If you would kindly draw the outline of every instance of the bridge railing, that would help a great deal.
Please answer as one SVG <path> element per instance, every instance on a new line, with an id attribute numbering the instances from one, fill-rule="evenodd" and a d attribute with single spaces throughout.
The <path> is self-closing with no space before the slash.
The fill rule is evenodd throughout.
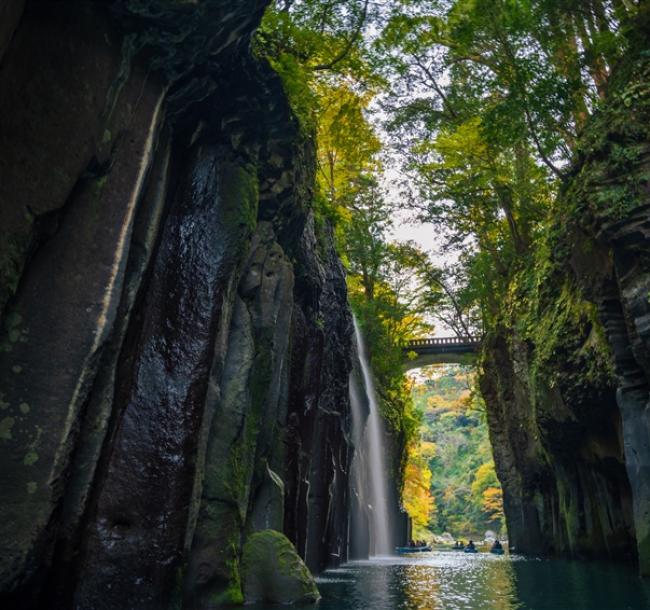
<path id="1" fill-rule="evenodd" d="M 453 337 L 439 337 L 416 339 L 405 342 L 403 346 L 406 349 L 411 349 L 427 347 L 446 346 L 455 346 L 478 345 L 480 342 L 480 337 L 476 336 L 468 336 L 460 337 L 457 336 Z"/>

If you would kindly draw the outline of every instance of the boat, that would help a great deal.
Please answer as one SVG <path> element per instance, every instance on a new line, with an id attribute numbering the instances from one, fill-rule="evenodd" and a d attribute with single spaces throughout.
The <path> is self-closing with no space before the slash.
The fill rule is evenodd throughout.
<path id="1" fill-rule="evenodd" d="M 395 550 L 398 554 L 407 554 L 411 553 L 430 552 L 432 551 L 432 547 L 428 545 L 427 546 L 409 547 L 396 547 Z"/>
<path id="2" fill-rule="evenodd" d="M 494 549 L 490 549 L 490 553 L 497 555 L 503 555 L 504 553 L 504 549 L 502 548 L 492 548 Z"/>
<path id="3" fill-rule="evenodd" d="M 465 553 L 478 553 L 478 550 L 474 547 L 475 548 L 466 547 L 464 550 Z"/>

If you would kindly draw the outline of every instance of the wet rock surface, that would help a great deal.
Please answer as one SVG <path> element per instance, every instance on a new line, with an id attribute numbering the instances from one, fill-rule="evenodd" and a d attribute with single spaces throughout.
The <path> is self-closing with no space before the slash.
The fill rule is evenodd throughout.
<path id="1" fill-rule="evenodd" d="M 292 326 L 292 348 L 289 383 L 287 447 L 288 451 L 287 498 L 284 530 L 312 571 L 318 571 L 347 559 L 347 544 L 348 486 L 340 483 L 348 478 L 352 446 L 349 441 L 343 444 L 336 440 L 343 431 L 347 438 L 350 428 L 348 378 L 351 367 L 350 343 L 352 319 L 348 309 L 343 268 L 334 251 L 331 236 L 326 235 L 321 246 L 317 245 L 313 219 L 310 215 L 298 242 L 297 256 L 305 263 L 298 266 L 296 276 L 297 297 Z M 313 258 L 306 253 L 323 250 L 323 258 Z"/>
<path id="2" fill-rule="evenodd" d="M 482 393 L 488 406 L 487 416 L 498 475 L 502 483 L 510 546 L 518 552 L 632 560 L 634 556 L 634 529 L 631 511 L 631 490 L 625 472 L 625 461 L 621 439 L 621 419 L 616 405 L 614 385 L 583 384 L 578 394 L 559 380 L 550 388 L 547 373 L 535 375 L 534 357 L 530 345 L 518 339 L 515 333 L 492 337 L 486 347 L 489 355 L 480 380 Z M 568 369 L 566 364 L 572 382 L 585 373 L 581 367 Z M 556 354 L 558 364 L 568 355 Z M 587 339 L 583 335 L 580 345 Z"/>
<path id="3" fill-rule="evenodd" d="M 116 408 L 120 414 L 120 426 L 113 433 L 93 517 L 84 538 L 85 556 L 75 603 L 79 607 L 116 607 L 125 596 L 135 604 L 163 604 L 173 595 L 174 577 L 180 568 L 198 447 L 215 342 L 230 293 L 231 278 L 251 230 L 246 221 L 256 206 L 251 174 L 228 159 L 220 148 L 198 146 L 190 159 L 186 182 L 181 183 L 168 214 L 144 299 L 133 348 L 118 365 Z M 119 593 L 111 594 L 115 580 L 123 584 Z"/>
<path id="4" fill-rule="evenodd" d="M 0 506 L 0 602 L 4 608 L 203 608 L 242 600 L 240 563 L 243 545 L 257 530 L 285 530 L 313 570 L 334 565 L 346 558 L 348 521 L 350 319 L 344 276 L 326 227 L 316 229 L 310 210 L 315 167 L 313 145 L 290 111 L 278 77 L 248 53 L 250 37 L 261 16 L 265 2 L 132 3 L 26 2 L 9 2 L 0 9 L 0 177 L 0 451 L 3 500 Z"/>

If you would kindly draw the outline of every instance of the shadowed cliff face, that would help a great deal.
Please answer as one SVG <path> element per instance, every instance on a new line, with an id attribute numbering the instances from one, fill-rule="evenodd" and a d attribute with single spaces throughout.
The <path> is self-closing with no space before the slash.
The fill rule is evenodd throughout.
<path id="1" fill-rule="evenodd" d="M 239 558 L 247 535 L 269 527 L 286 531 L 311 569 L 318 570 L 347 558 L 350 339 L 352 330 L 343 272 L 327 229 L 316 227 L 310 211 L 314 166 L 314 147 L 292 116 L 277 76 L 249 55 L 249 41 L 265 3 L 207 1 L 196 3 L 82 3 L 10 2 L 0 10 L 0 308 L 0 453 L 3 499 L 0 508 L 0 597 L 4 608 L 54 607 L 125 608 L 205 607 L 239 599 Z"/>
<path id="2" fill-rule="evenodd" d="M 519 552 L 570 555 L 582 557 L 606 557 L 631 560 L 635 557 L 630 487 L 626 476 L 621 434 L 621 420 L 616 404 L 614 387 L 580 380 L 586 371 L 570 358 L 590 340 L 587 328 L 575 327 L 566 353 L 556 352 L 548 369 L 539 372 L 533 346 L 518 337 L 516 331 L 502 332 L 489 340 L 486 346 L 487 355 L 480 381 L 481 390 L 488 406 L 487 415 L 496 467 L 503 491 L 510 545 Z M 564 363 L 564 370 L 554 368 Z"/>
<path id="3" fill-rule="evenodd" d="M 499 477 L 502 483 L 511 544 L 523 551 L 637 558 L 642 575 L 650 575 L 650 421 L 647 414 L 650 395 L 650 237 L 648 173 L 649 164 L 650 70 L 646 54 L 650 12 L 639 11 L 638 38 L 612 78 L 607 98 L 582 135 L 576 165 L 562 192 L 550 257 L 539 265 L 551 271 L 527 275 L 535 279 L 537 292 L 527 306 L 513 305 L 513 314 L 487 337 L 481 387 L 487 403 L 491 437 Z"/>
<path id="4" fill-rule="evenodd" d="M 626 467 L 632 491 L 634 520 L 639 561 L 642 574 L 650 575 L 650 414 L 650 296 L 650 190 L 648 186 L 648 169 L 650 165 L 650 90 L 648 86 L 650 67 L 645 49 L 650 35 L 650 12 L 646 8 L 640 15 L 638 47 L 642 53 L 621 70 L 612 85 L 609 103 L 597 120 L 583 146 L 584 164 L 571 193 L 577 200 L 575 226 L 590 239 L 594 249 L 605 262 L 599 274 L 587 273 L 580 251 L 574 255 L 573 267 L 578 277 L 582 277 L 585 289 L 598 304 L 600 315 L 612 353 L 618 379 L 617 400 L 621 415 Z"/>

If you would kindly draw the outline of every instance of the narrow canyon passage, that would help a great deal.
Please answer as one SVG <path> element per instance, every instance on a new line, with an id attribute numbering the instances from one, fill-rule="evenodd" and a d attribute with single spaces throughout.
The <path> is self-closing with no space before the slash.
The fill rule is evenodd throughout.
<path id="1" fill-rule="evenodd" d="M 248 604 L 254 609 L 289 603 L 326 610 L 641 608 L 649 606 L 650 533 L 650 4 L 642 0 L 605 0 L 506 2 L 499 0 L 3 0 L 0 11 L 0 607 L 9 610 L 204 610 Z M 473 538 L 476 553 L 458 548 Z M 540 598 L 534 582 L 551 592 Z"/>

